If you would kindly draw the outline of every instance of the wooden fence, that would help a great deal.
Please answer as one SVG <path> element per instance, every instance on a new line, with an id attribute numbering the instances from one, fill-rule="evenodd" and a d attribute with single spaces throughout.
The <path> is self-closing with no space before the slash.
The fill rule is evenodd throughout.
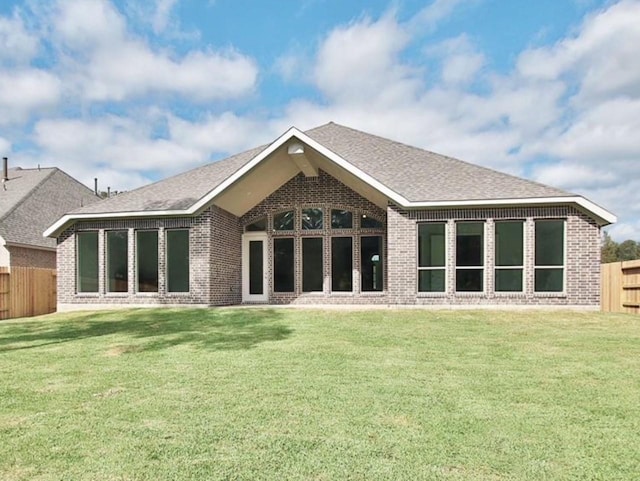
<path id="1" fill-rule="evenodd" d="M 56 308 L 56 269 L 46 269 L 19 267 L 6 268 L 0 266 L 0 319 L 4 319 L 33 316 L 55 312 Z"/>
<path id="2" fill-rule="evenodd" d="M 617 262 L 602 265 L 601 274 L 601 305 L 602 311 L 609 312 L 616 312 L 640 314 L 640 260 Z"/>

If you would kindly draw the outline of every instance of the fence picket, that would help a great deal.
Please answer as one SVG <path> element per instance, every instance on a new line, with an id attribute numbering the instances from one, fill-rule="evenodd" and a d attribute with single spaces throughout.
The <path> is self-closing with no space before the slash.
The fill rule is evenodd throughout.
<path id="1" fill-rule="evenodd" d="M 56 270 L 24 267 L 14 267 L 10 268 L 0 267 L 0 319 L 4 319 L 33 316 L 55 312 L 56 308 Z"/>

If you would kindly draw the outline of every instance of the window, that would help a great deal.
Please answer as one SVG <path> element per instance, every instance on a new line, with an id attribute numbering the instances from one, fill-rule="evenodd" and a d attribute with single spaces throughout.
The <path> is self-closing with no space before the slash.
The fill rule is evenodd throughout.
<path id="1" fill-rule="evenodd" d="M 77 291 L 83 293 L 88 293 L 90 292 L 97 293 L 99 284 L 98 277 L 98 231 L 80 232 L 76 234 L 77 240 Z"/>
<path id="2" fill-rule="evenodd" d="M 563 220 L 540 220 L 535 222 L 535 292 L 562 292 L 564 288 L 564 250 L 565 224 Z"/>
<path id="3" fill-rule="evenodd" d="M 136 231 L 136 260 L 137 292 L 158 292 L 158 231 Z"/>
<path id="4" fill-rule="evenodd" d="M 106 234 L 106 240 L 107 286 L 107 292 L 128 292 L 128 233 L 125 229 L 120 231 L 108 231 Z"/>
<path id="5" fill-rule="evenodd" d="M 264 259 L 263 240 L 249 240 L 249 295 L 260 295 L 264 294 Z"/>
<path id="6" fill-rule="evenodd" d="M 341 292 L 352 291 L 353 248 L 353 241 L 352 237 L 331 237 L 331 258 L 332 280 L 332 291 Z"/>
<path id="7" fill-rule="evenodd" d="M 495 292 L 523 292 L 524 243 L 524 223 L 521 221 L 499 221 L 495 223 Z"/>
<path id="8" fill-rule="evenodd" d="M 483 279 L 484 275 L 484 223 L 480 222 L 462 222 L 457 224 L 456 243 L 456 290 L 459 292 L 482 292 L 484 289 Z"/>
<path id="9" fill-rule="evenodd" d="M 382 291 L 383 287 L 382 236 L 363 236 L 361 239 L 361 289 L 363 292 L 374 291 Z"/>
<path id="10" fill-rule="evenodd" d="M 177 230 L 166 230 L 166 246 L 167 292 L 189 292 L 189 231 L 185 229 Z"/>
<path id="11" fill-rule="evenodd" d="M 323 212 L 321 208 L 308 208 L 302 210 L 302 230 L 317 230 L 323 228 Z"/>
<path id="12" fill-rule="evenodd" d="M 303 273 L 302 288 L 303 292 L 315 292 L 323 290 L 323 239 L 319 237 L 302 238 L 302 265 Z"/>
<path id="13" fill-rule="evenodd" d="M 361 228 L 364 229 L 378 229 L 383 228 L 383 223 L 380 221 L 369 216 L 365 214 L 361 214 Z"/>
<path id="14" fill-rule="evenodd" d="M 274 265 L 274 292 L 294 292 L 294 238 L 277 238 L 273 240 L 274 257 L 273 259 Z"/>
<path id="15" fill-rule="evenodd" d="M 267 227 L 267 221 L 266 217 L 262 217 L 264 218 L 259 219 L 252 223 L 246 226 L 245 229 L 246 232 L 253 232 L 266 231 Z"/>
<path id="16" fill-rule="evenodd" d="M 353 216 L 350 211 L 333 209 L 331 211 L 331 227 L 334 229 L 349 229 L 353 228 Z"/>
<path id="17" fill-rule="evenodd" d="M 445 245 L 445 229 L 446 225 L 443 223 L 424 223 L 418 225 L 418 288 L 419 292 L 445 292 L 445 254 L 446 250 Z"/>
<path id="18" fill-rule="evenodd" d="M 274 215 L 274 230 L 278 231 L 289 230 L 294 230 L 294 211 L 292 210 L 290 211 L 282 212 Z"/>

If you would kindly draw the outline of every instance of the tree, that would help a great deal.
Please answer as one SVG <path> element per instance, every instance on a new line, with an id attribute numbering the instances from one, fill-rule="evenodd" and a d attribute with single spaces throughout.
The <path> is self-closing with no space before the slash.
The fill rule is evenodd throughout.
<path id="1" fill-rule="evenodd" d="M 603 240 L 601 250 L 601 262 L 605 263 L 618 262 L 618 245 L 611 237 L 608 232 L 604 232 Z"/>
<path id="2" fill-rule="evenodd" d="M 618 260 L 622 261 L 633 260 L 640 258 L 640 245 L 636 241 L 630 240 L 626 240 L 619 244 L 618 249 Z"/>

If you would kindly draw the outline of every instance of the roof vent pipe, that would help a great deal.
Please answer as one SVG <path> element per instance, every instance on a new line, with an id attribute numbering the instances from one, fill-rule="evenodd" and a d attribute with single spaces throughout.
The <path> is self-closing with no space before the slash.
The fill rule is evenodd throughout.
<path id="1" fill-rule="evenodd" d="M 94 191 L 95 195 L 98 195 L 98 178 L 94 178 Z"/>
<path id="2" fill-rule="evenodd" d="M 8 175 L 8 159 L 7 157 L 3 157 L 3 175 L 2 179 L 4 183 L 5 182 L 9 180 Z"/>

